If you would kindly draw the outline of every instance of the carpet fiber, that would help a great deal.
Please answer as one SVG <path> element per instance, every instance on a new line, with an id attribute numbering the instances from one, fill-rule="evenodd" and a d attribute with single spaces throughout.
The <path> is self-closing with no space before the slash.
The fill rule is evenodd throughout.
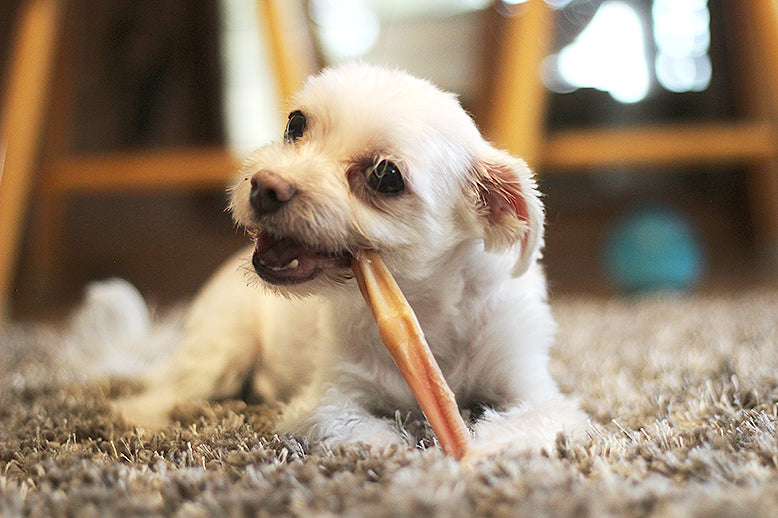
<path id="1" fill-rule="evenodd" d="M 778 292 L 764 291 L 733 295 L 653 298 L 628 300 L 555 299 L 554 310 L 561 328 L 551 367 L 565 392 L 576 395 L 593 420 L 588 436 L 574 441 L 560 436 L 554 449 L 537 454 L 514 452 L 464 468 L 434 448 L 376 454 L 357 447 L 316 454 L 297 438 L 270 433 L 276 410 L 234 401 L 178 409 L 179 424 L 155 433 L 139 431 L 111 415 L 109 398 L 138 388 L 132 379 L 97 380 L 90 373 L 93 345 L 62 337 L 55 328 L 13 325 L 0 328 L 0 516 L 371 516 L 778 516 Z"/>

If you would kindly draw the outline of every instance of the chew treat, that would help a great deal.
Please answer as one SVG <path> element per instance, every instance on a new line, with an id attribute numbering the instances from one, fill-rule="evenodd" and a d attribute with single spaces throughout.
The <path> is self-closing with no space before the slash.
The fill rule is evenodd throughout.
<path id="1" fill-rule="evenodd" d="M 362 294 L 371 310 L 383 342 L 389 351 L 436 435 L 444 451 L 457 459 L 461 459 L 467 451 L 468 432 L 460 413 L 453 393 L 447 384 L 424 337 L 416 316 L 378 253 L 372 250 L 360 250 L 354 254 L 352 266 Z"/>

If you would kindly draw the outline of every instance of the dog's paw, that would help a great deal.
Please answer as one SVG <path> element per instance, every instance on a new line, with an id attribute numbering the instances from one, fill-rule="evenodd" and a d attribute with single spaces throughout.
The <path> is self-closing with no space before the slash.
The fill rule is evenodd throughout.
<path id="1" fill-rule="evenodd" d="M 163 427 L 170 423 L 170 411 L 178 404 L 178 400 L 171 394 L 167 395 L 158 393 L 148 392 L 144 392 L 139 394 L 125 398 L 119 399 L 112 402 L 113 410 L 129 423 L 139 427 L 154 431 Z"/>
<path id="2" fill-rule="evenodd" d="M 342 436 L 330 436 L 320 441 L 320 445 L 325 448 L 330 450 L 341 446 L 360 446 L 367 447 L 371 450 L 377 453 L 386 453 L 394 450 L 411 449 L 413 446 L 411 439 L 403 435 L 395 428 L 387 423 L 364 423 L 354 428 L 352 432 Z"/>
<path id="3" fill-rule="evenodd" d="M 482 418 L 474 427 L 474 438 L 469 447 L 468 457 L 471 461 L 492 456 L 507 451 L 519 452 L 549 450 L 553 448 L 558 435 L 562 433 L 573 438 L 583 433 L 588 425 L 588 418 L 574 401 L 564 398 L 555 398 L 536 406 L 518 405 L 504 411 L 487 410 Z"/>
<path id="4" fill-rule="evenodd" d="M 286 412 L 278 426 L 278 432 L 304 435 L 313 445 L 332 450 L 341 445 L 348 446 L 363 445 L 377 451 L 386 451 L 392 448 L 410 448 L 414 444 L 409 434 L 402 432 L 395 422 L 388 419 L 374 416 L 363 409 L 351 403 L 324 405 L 302 413 Z"/>

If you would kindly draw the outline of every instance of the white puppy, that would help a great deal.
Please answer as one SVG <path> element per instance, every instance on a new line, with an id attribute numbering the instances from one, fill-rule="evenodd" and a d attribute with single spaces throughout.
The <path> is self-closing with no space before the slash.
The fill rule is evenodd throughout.
<path id="1" fill-rule="evenodd" d="M 543 212 L 533 178 L 525 163 L 487 144 L 454 96 L 406 73 L 355 64 L 327 70 L 310 80 L 294 98 L 283 140 L 256 150 L 243 165 L 229 204 L 237 224 L 247 229 L 255 241 L 249 270 L 245 254 L 222 267 L 193 304 L 179 352 L 150 379 L 146 392 L 120 405 L 127 416 L 145 424 L 159 424 L 174 405 L 188 400 L 249 395 L 286 405 L 278 431 L 300 433 L 319 445 L 364 442 L 380 447 L 409 441 L 398 430 L 393 416 L 419 412 L 417 404 L 383 344 L 350 270 L 350 252 L 362 247 L 378 250 L 416 313 L 431 348 L 461 407 L 475 409 L 478 419 L 472 426 L 476 446 L 487 450 L 509 445 L 521 447 L 548 446 L 559 431 L 575 431 L 587 420 L 576 404 L 561 395 L 546 366 L 555 328 L 547 301 L 544 274 L 537 262 L 542 241 Z"/>

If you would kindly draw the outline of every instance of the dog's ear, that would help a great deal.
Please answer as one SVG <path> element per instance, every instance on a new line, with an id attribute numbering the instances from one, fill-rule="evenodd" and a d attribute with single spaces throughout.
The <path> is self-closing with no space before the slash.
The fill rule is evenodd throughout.
<path id="1" fill-rule="evenodd" d="M 525 162 L 506 153 L 489 146 L 482 156 L 476 158 L 472 173 L 472 184 L 477 222 L 487 250 L 494 251 L 514 251 L 517 255 L 513 273 L 517 276 L 525 272 L 536 256 L 542 244 L 544 215 L 533 175 Z"/>

